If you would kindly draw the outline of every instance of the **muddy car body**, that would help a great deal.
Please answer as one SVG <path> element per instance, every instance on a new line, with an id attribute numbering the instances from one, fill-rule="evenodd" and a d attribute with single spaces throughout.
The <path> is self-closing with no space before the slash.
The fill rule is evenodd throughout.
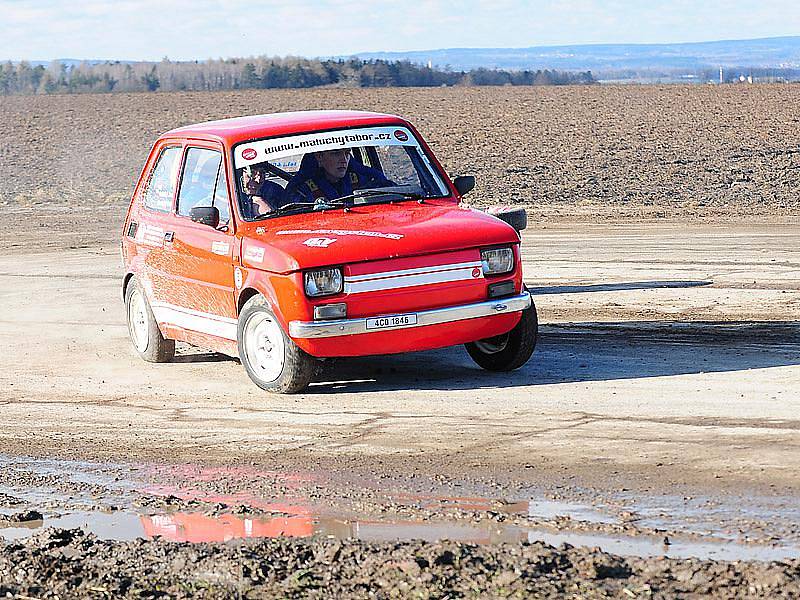
<path id="1" fill-rule="evenodd" d="M 122 248 L 125 271 L 123 289 L 132 341 L 139 354 L 148 361 L 169 361 L 175 339 L 240 358 L 252 380 L 264 389 L 280 392 L 300 391 L 310 382 L 318 359 L 406 352 L 463 344 L 479 365 L 491 370 L 511 370 L 527 362 L 536 340 L 536 313 L 522 279 L 518 231 L 493 215 L 460 206 L 461 195 L 471 188 L 470 178 L 449 178 L 413 125 L 396 116 L 348 111 L 317 111 L 236 118 L 179 128 L 163 134 L 154 144 L 133 195 L 123 229 Z M 322 161 L 335 151 L 347 161 L 347 174 L 334 184 L 344 197 L 328 195 Z"/>

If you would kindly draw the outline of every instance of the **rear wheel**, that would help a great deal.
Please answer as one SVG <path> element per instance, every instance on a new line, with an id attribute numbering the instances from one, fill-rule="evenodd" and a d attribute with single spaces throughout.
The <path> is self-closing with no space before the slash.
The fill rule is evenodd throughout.
<path id="1" fill-rule="evenodd" d="M 134 347 L 141 358 L 149 362 L 170 362 L 175 354 L 175 341 L 166 339 L 162 336 L 143 289 L 138 281 L 134 276 L 128 284 L 126 289 L 125 300 L 128 327 L 131 340 Z"/>
<path id="2" fill-rule="evenodd" d="M 263 297 L 257 294 L 246 303 L 239 316 L 238 333 L 238 346 L 240 359 L 252 381 L 262 389 L 277 393 L 292 393 L 304 390 L 312 380 L 316 367 L 317 361 L 297 346 L 285 333 Z"/>
<path id="3" fill-rule="evenodd" d="M 532 303 L 530 307 L 522 311 L 521 318 L 518 324 L 508 333 L 465 344 L 467 351 L 473 360 L 484 369 L 491 371 L 509 371 L 519 368 L 528 362 L 535 348 L 538 334 L 538 319 L 535 304 Z"/>

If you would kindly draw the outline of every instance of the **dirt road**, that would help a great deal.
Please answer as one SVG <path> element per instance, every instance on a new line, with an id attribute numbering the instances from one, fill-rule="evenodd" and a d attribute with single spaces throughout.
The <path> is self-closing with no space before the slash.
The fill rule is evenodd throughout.
<path id="1" fill-rule="evenodd" d="M 396 467 L 414 456 L 416 469 L 463 476 L 474 464 L 508 482 L 568 473 L 584 482 L 664 490 L 677 484 L 800 488 L 800 256 L 800 232 L 793 226 L 659 227 L 553 227 L 528 231 L 524 240 L 525 277 L 535 294 L 543 326 L 540 344 L 531 363 L 513 374 L 495 375 L 476 370 L 461 347 L 411 355 L 342 361 L 329 366 L 308 394 L 284 397 L 264 394 L 251 384 L 236 361 L 185 349 L 174 364 L 152 365 L 141 362 L 130 350 L 119 293 L 119 257 L 115 248 L 99 247 L 0 258 L 0 294 L 3 416 L 0 449 L 10 454 L 29 453 L 59 456 L 168 459 L 175 456 L 225 462 L 233 460 L 280 461 L 282 456 L 334 466 L 355 460 L 366 472 Z"/>
<path id="2" fill-rule="evenodd" d="M 129 345 L 120 296 L 120 258 L 113 244 L 69 238 L 66 249 L 36 252 L 36 236 L 27 239 L 32 248 L 0 255 L 0 411 L 0 488 L 0 536 L 25 537 L 40 526 L 76 527 L 119 541 L 159 535 L 175 541 L 105 542 L 73 532 L 42 533 L 0 552 L 0 588 L 33 597 L 58 588 L 80 596 L 102 590 L 121 596 L 168 588 L 175 597 L 262 594 L 324 595 L 325 589 L 356 598 L 376 589 L 432 590 L 432 586 L 492 595 L 563 594 L 699 593 L 727 597 L 798 589 L 797 563 L 711 563 L 690 558 L 777 560 L 800 555 L 800 463 L 800 231 L 795 225 L 639 226 L 548 225 L 530 229 L 524 236 L 524 271 L 544 324 L 534 360 L 513 374 L 494 375 L 475 369 L 461 347 L 417 354 L 333 362 L 305 395 L 271 396 L 252 386 L 238 362 L 184 346 L 174 364 L 141 363 Z M 326 541 L 188 547 L 174 542 L 309 534 Z M 470 546 L 388 542 L 395 538 L 481 542 L 532 542 L 533 546 Z M 65 578 L 63 567 L 39 577 L 41 564 L 61 564 L 66 552 L 85 578 Z M 673 557 L 669 559 L 623 559 L 595 550 L 550 547 L 566 542 L 625 555 Z M 139 568 L 143 556 L 173 556 L 157 574 Z M 33 508 L 45 518 L 22 527 L 2 520 L 43 518 L 5 514 Z M 32 462 L 24 456 L 68 458 L 78 462 Z M 296 566 L 276 572 L 275 561 L 287 561 Z M 19 564 L 32 576 L 14 580 Z M 544 564 L 561 564 L 555 577 Z M 347 573 L 367 568 L 361 580 Z"/>

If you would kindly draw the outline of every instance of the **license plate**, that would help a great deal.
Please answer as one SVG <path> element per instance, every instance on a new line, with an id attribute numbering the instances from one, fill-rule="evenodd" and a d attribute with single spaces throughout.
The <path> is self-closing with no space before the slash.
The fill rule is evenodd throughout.
<path id="1" fill-rule="evenodd" d="M 396 327 L 403 327 L 417 324 L 417 316 L 414 312 L 409 314 L 393 315 L 381 317 L 367 318 L 366 327 L 368 330 L 381 329 L 388 329 Z"/>

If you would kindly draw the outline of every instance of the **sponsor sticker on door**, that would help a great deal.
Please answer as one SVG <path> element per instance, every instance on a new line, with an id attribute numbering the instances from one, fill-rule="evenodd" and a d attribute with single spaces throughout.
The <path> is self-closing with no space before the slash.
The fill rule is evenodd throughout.
<path id="1" fill-rule="evenodd" d="M 219 255 L 227 255 L 229 251 L 230 247 L 228 243 L 219 241 L 214 241 L 212 244 L 212 253 Z"/>

